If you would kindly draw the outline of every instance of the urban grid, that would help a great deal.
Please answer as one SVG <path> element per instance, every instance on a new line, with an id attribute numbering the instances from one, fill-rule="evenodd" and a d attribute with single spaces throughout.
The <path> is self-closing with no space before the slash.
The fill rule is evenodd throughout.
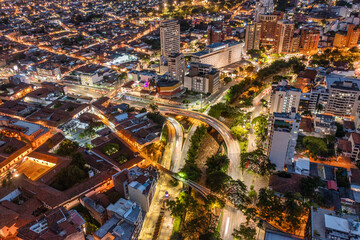
<path id="1" fill-rule="evenodd" d="M 360 0 L 56 0 L 0 0 L 0 239 L 9 240 L 231 240 L 360 240 Z"/>

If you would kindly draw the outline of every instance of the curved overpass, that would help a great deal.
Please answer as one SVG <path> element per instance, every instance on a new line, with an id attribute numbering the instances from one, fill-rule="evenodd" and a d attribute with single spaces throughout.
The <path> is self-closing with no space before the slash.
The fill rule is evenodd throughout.
<path id="1" fill-rule="evenodd" d="M 167 113 L 189 117 L 199 120 L 208 124 L 221 134 L 225 142 L 227 149 L 227 154 L 230 160 L 229 175 L 234 179 L 239 179 L 241 175 L 241 172 L 239 168 L 240 164 L 240 146 L 237 140 L 233 137 L 229 128 L 225 124 L 218 120 L 208 115 L 197 112 L 166 106 L 159 106 L 160 112 Z"/>

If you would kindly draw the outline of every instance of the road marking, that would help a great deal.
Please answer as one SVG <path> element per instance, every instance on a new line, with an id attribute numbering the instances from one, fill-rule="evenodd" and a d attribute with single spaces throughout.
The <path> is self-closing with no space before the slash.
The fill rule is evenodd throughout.
<path id="1" fill-rule="evenodd" d="M 227 217 L 226 225 L 225 230 L 225 235 L 227 235 L 229 227 L 230 219 L 230 217 Z"/>

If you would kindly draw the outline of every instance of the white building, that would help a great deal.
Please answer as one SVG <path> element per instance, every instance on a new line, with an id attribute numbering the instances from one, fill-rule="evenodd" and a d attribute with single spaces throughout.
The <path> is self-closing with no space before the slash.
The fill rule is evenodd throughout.
<path id="1" fill-rule="evenodd" d="M 294 108 L 296 113 L 298 110 L 299 105 L 301 96 L 301 90 L 288 85 L 287 81 L 283 80 L 277 84 L 273 84 L 270 100 L 270 113 L 276 112 L 280 113 L 285 112 L 291 112 Z"/>
<path id="2" fill-rule="evenodd" d="M 190 63 L 190 69 L 189 74 L 185 76 L 184 87 L 188 89 L 189 90 L 204 93 L 212 93 L 218 90 L 219 86 L 220 86 L 219 75 L 219 71 L 214 68 L 210 65 L 198 63 Z"/>
<path id="3" fill-rule="evenodd" d="M 284 168 L 284 166 L 291 165 L 294 154 L 299 130 L 300 120 L 300 116 L 294 112 L 290 113 L 276 113 L 276 112 L 270 115 L 269 122 L 269 142 L 268 153 L 270 161 L 276 165 L 276 170 L 282 171 Z"/>
<path id="4" fill-rule="evenodd" d="M 207 46 L 205 50 L 192 54 L 191 59 L 192 62 L 201 63 L 205 64 L 212 65 L 216 68 L 221 68 L 241 60 L 243 52 L 244 43 L 233 41 L 220 42 L 212 44 Z"/>
<path id="5" fill-rule="evenodd" d="M 136 180 L 131 182 L 128 186 L 128 191 L 130 199 L 131 200 L 137 202 L 145 212 L 148 212 L 153 198 L 154 196 L 157 180 L 153 179 L 147 178 L 147 180 L 143 182 L 140 182 Z"/>
<path id="6" fill-rule="evenodd" d="M 329 98 L 328 103 L 325 108 L 325 112 L 331 114 L 341 117 L 355 116 L 358 111 L 359 104 L 359 100 L 360 92 L 358 84 L 352 81 L 336 81 L 330 85 L 329 92 Z"/>

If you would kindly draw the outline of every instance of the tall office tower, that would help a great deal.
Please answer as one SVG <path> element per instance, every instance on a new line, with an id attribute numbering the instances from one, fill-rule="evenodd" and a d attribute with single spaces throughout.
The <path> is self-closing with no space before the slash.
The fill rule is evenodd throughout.
<path id="1" fill-rule="evenodd" d="M 261 35 L 260 33 L 261 39 L 261 45 L 265 45 L 272 46 L 274 45 L 275 35 L 276 28 L 278 20 L 280 20 L 282 19 L 282 15 L 277 14 L 260 14 L 259 19 L 260 24 L 261 22 Z"/>
<path id="2" fill-rule="evenodd" d="M 360 34 L 360 29 L 358 25 L 350 24 L 348 26 L 346 38 L 346 47 L 350 48 L 355 47 L 357 46 Z"/>
<path id="3" fill-rule="evenodd" d="M 256 2 L 255 17 L 255 21 L 258 22 L 261 14 L 272 14 L 274 10 L 274 4 L 273 0 L 260 0 Z"/>
<path id="4" fill-rule="evenodd" d="M 289 21 L 290 20 L 281 20 L 277 22 L 277 24 L 275 34 L 275 43 L 274 52 L 277 53 L 291 53 L 292 51 L 292 42 L 294 27 L 294 23 Z"/>
<path id="5" fill-rule="evenodd" d="M 320 37 L 320 31 L 316 29 L 312 28 L 308 28 L 304 29 L 301 29 L 301 33 L 299 49 L 304 52 L 317 51 L 318 49 L 318 45 Z"/>
<path id="6" fill-rule="evenodd" d="M 170 53 L 168 57 L 168 70 L 169 78 L 180 81 L 183 83 L 184 82 L 185 70 L 185 59 L 183 54 L 181 53 Z"/>
<path id="7" fill-rule="evenodd" d="M 301 95 L 301 90 L 297 88 L 290 86 L 287 81 L 283 80 L 277 84 L 273 84 L 272 89 L 270 100 L 270 113 L 278 112 L 279 113 L 288 112 L 288 113 L 292 111 L 294 109 L 296 113 L 299 107 L 299 106 Z"/>
<path id="8" fill-rule="evenodd" d="M 161 51 L 161 55 L 164 56 L 165 61 L 167 61 L 167 58 L 170 53 L 176 53 L 180 52 L 180 25 L 177 20 L 167 20 L 169 21 L 164 21 L 160 23 L 160 31 Z"/>
<path id="9" fill-rule="evenodd" d="M 325 108 L 325 112 L 331 114 L 338 116 L 344 116 L 348 117 L 351 116 L 355 116 L 356 112 L 358 111 L 360 91 L 358 86 L 359 85 L 353 82 L 344 80 L 346 81 L 336 81 L 330 85 L 328 102 Z"/>
<path id="10" fill-rule="evenodd" d="M 285 166 L 291 165 L 295 150 L 299 129 L 300 122 L 301 116 L 294 111 L 290 113 L 274 113 L 270 115 L 269 120 L 268 154 L 271 162 L 276 165 L 276 170 L 283 171 Z"/>
<path id="11" fill-rule="evenodd" d="M 247 25 L 245 40 L 245 50 L 247 51 L 253 49 L 259 49 L 260 45 L 261 24 L 262 23 L 255 22 L 255 23 Z"/>

